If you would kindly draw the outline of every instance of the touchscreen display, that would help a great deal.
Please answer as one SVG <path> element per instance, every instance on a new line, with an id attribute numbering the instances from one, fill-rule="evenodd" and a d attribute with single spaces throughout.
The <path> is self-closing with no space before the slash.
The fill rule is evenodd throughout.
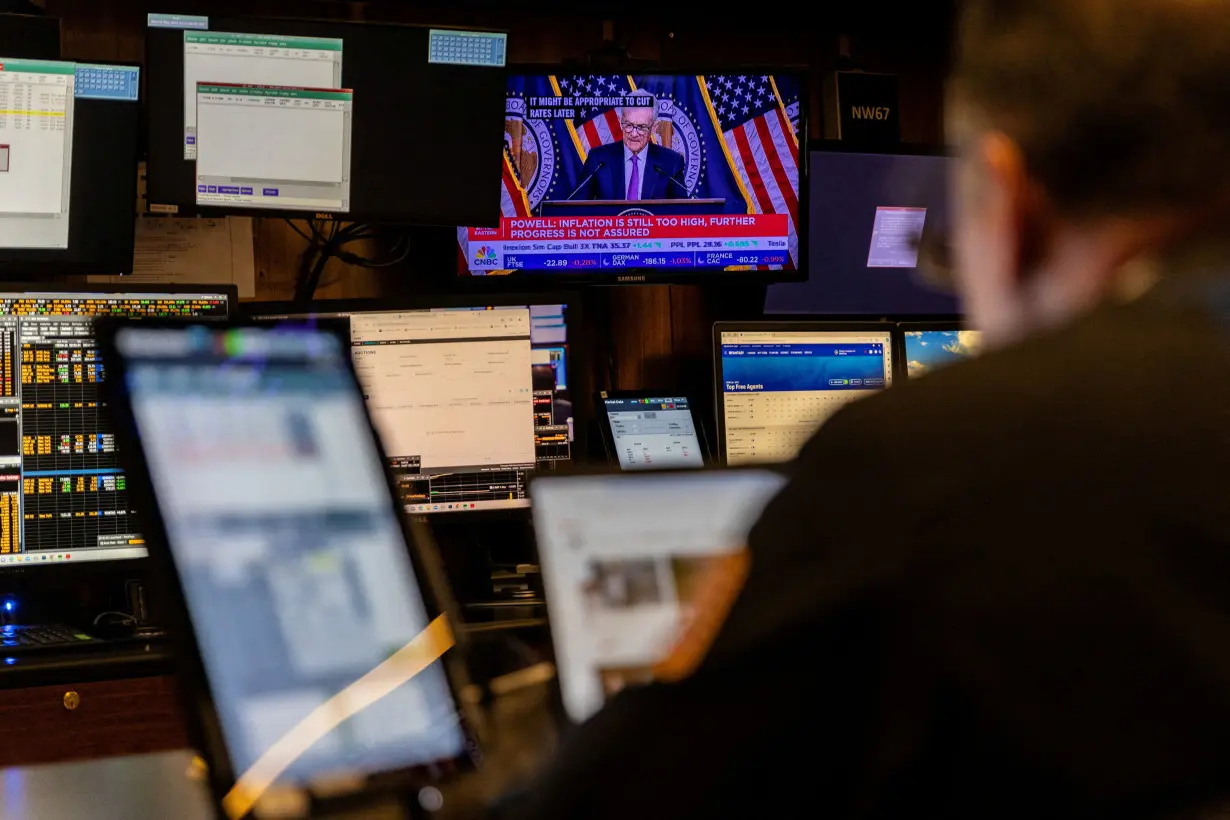
<path id="1" fill-rule="evenodd" d="M 696 611 L 693 605 L 709 571 L 745 546 L 747 534 L 766 503 L 781 489 L 785 477 L 769 470 L 747 469 L 658 474 L 651 473 L 572 477 L 545 476 L 532 482 L 533 516 L 545 586 L 563 703 L 573 720 L 583 721 L 599 709 L 608 697 L 628 685 L 648 682 Z"/>
<path id="2" fill-rule="evenodd" d="M 704 465 L 703 451 L 688 400 L 683 397 L 650 397 L 646 398 L 603 398 L 613 448 L 621 470 L 625 471 L 676 468 L 700 467 Z"/>
<path id="3" fill-rule="evenodd" d="M 407 768 L 461 757 L 467 742 L 442 664 L 436 659 L 416 674 L 388 664 L 428 628 L 428 617 L 359 392 L 344 362 L 349 353 L 335 336 L 314 330 L 190 329 L 120 329 L 115 343 L 127 367 L 125 385 L 231 762 L 237 775 L 248 770 L 277 743 L 285 764 L 279 783 L 298 786 L 322 778 Z M 385 676 L 379 686 L 365 685 L 376 668 Z"/>

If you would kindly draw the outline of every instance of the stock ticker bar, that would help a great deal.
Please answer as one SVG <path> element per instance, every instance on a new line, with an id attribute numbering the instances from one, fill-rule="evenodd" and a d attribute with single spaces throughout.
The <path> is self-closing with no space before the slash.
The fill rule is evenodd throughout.
<path id="1" fill-rule="evenodd" d="M 608 270 L 645 267 L 684 268 L 722 268 L 736 266 L 784 265 L 789 261 L 789 217 L 784 214 L 750 214 L 746 215 L 668 216 L 648 215 L 505 218 L 497 229 L 470 228 L 470 246 L 477 247 L 469 266 L 476 274 L 484 270 Z"/>

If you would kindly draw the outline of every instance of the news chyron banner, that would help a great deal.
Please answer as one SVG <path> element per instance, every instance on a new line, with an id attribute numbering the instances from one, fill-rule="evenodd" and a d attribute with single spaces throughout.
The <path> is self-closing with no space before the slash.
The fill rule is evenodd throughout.
<path id="1" fill-rule="evenodd" d="M 799 266 L 800 123 L 799 86 L 795 75 L 534 75 L 510 77 L 507 91 L 501 222 L 498 228 L 458 228 L 460 267 L 465 274 L 554 273 L 611 275 L 632 269 L 793 270 Z"/>

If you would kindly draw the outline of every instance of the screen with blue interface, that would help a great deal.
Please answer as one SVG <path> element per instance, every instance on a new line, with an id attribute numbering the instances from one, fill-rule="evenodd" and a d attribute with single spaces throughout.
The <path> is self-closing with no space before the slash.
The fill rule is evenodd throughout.
<path id="1" fill-rule="evenodd" d="M 80 292 L 0 291 L 0 568 L 16 564 L 31 566 L 146 557 L 144 538 L 137 528 L 128 491 L 126 473 L 116 450 L 113 432 L 100 405 L 99 386 L 107 375 L 93 336 L 92 320 L 99 317 L 225 320 L 229 309 L 227 294 L 160 291 Z"/>
<path id="2" fill-rule="evenodd" d="M 626 471 L 654 469 L 700 467 L 704 466 L 704 455 L 689 402 L 686 397 L 649 397 L 645 398 L 603 398 L 614 452 L 621 469 Z"/>
<path id="3" fill-rule="evenodd" d="M 721 437 L 726 462 L 733 465 L 761 462 L 779 462 L 791 460 L 815 430 L 842 406 L 892 385 L 891 332 L 886 324 L 884 331 L 798 330 L 785 323 L 780 330 L 720 331 L 719 373 Z"/>
<path id="4" fill-rule="evenodd" d="M 981 335 L 979 331 L 950 329 L 946 330 L 912 330 L 904 332 L 906 367 L 906 377 L 913 379 L 953 363 L 965 360 L 977 355 L 981 347 Z"/>
<path id="5" fill-rule="evenodd" d="M 417 637 L 429 620 L 359 390 L 345 364 L 346 351 L 336 336 L 318 331 L 211 330 L 198 325 L 185 329 L 121 328 L 115 343 L 126 364 L 125 385 L 161 516 L 233 768 L 243 773 L 276 742 L 307 725 L 318 728 L 329 712 L 346 716 L 320 729 L 317 740 L 299 748 L 282 781 L 297 785 L 319 777 L 397 769 L 456 759 L 466 742 L 446 676 L 438 660 L 407 680 L 393 679 L 388 693 L 372 701 L 351 686 Z"/>

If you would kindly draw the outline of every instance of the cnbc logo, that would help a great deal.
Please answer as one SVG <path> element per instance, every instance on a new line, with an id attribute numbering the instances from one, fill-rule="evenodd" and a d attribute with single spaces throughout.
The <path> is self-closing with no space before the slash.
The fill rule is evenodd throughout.
<path id="1" fill-rule="evenodd" d="M 474 265 L 481 267 L 496 267 L 497 263 L 497 255 L 495 250 L 492 246 L 483 245 L 478 248 L 474 257 Z"/>

